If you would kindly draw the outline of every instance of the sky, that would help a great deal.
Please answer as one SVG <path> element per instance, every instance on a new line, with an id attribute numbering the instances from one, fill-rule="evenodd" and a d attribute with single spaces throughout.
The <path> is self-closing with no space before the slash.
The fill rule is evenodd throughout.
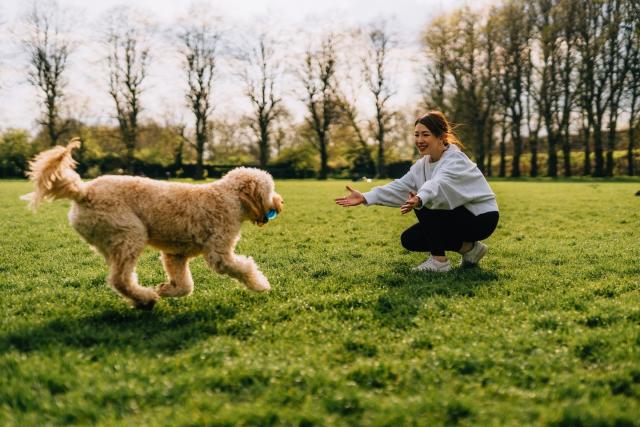
<path id="1" fill-rule="evenodd" d="M 396 34 L 397 45 L 393 63 L 393 83 L 397 90 L 392 102 L 404 107 L 419 102 L 419 83 L 416 79 L 416 53 L 419 48 L 418 38 L 427 28 L 429 20 L 442 13 L 466 5 L 471 5 L 475 8 L 490 4 L 493 0 L 470 1 L 464 0 L 321 0 L 211 0 L 192 3 L 175 0 L 102 0 L 98 2 L 88 2 L 81 0 L 58 0 L 78 47 L 69 59 L 66 91 L 73 116 L 90 123 L 114 123 L 112 105 L 106 93 L 106 73 L 97 30 L 114 7 L 128 5 L 146 16 L 162 28 L 169 29 L 181 19 L 189 19 L 189 12 L 194 4 L 209 15 L 221 18 L 225 29 L 232 33 L 249 35 L 256 30 L 258 21 L 270 23 L 271 28 L 280 32 L 288 48 L 300 51 L 304 49 L 303 32 L 311 32 L 315 29 L 360 26 L 383 20 L 387 21 L 389 29 Z M 19 127 L 33 130 L 36 126 L 39 108 L 36 92 L 27 82 L 27 58 L 18 40 L 23 31 L 22 19 L 33 3 L 22 0 L 0 0 L 0 130 Z M 184 85 L 178 59 L 167 39 L 163 37 L 154 41 L 155 48 L 143 99 L 144 117 L 158 119 L 168 114 L 189 115 L 184 106 Z M 214 94 L 218 99 L 214 116 L 244 111 L 249 107 L 242 98 L 241 83 L 223 74 L 215 83 Z M 305 112 L 292 82 L 286 89 L 285 101 L 298 121 Z"/>

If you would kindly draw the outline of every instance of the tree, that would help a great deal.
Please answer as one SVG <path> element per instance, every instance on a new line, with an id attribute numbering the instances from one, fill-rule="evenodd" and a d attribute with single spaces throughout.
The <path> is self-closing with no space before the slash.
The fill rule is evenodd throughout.
<path id="1" fill-rule="evenodd" d="M 502 6 L 498 13 L 501 18 L 499 41 L 499 59 L 501 66 L 500 83 L 502 103 L 509 118 L 510 124 L 511 139 L 513 146 L 511 177 L 517 177 L 521 176 L 520 163 L 523 143 L 522 132 L 522 123 L 525 113 L 525 107 L 523 103 L 526 86 L 526 78 L 529 44 L 529 22 L 525 5 L 518 0 L 510 0 Z"/>
<path id="2" fill-rule="evenodd" d="M 561 23 L 557 50 L 558 56 L 557 79 L 560 83 L 558 96 L 554 98 L 558 101 L 555 110 L 558 116 L 557 120 L 562 147 L 564 176 L 568 177 L 572 175 L 571 166 L 570 123 L 571 115 L 575 105 L 577 89 L 577 77 L 575 72 L 576 66 L 575 50 L 576 36 L 576 32 L 571 23 L 575 22 L 577 12 L 571 1 L 561 0 L 556 6 L 554 11 L 558 16 L 557 21 Z"/>
<path id="3" fill-rule="evenodd" d="M 535 24 L 535 36 L 537 56 L 534 68 L 539 83 L 537 96 L 539 116 L 544 125 L 547 143 L 547 176 L 556 178 L 558 171 L 557 145 L 559 136 L 557 111 L 559 87 L 557 78 L 559 57 L 558 48 L 560 25 L 557 21 L 557 13 L 554 9 L 558 0 L 538 0 L 533 4 L 534 14 L 537 18 Z"/>
<path id="4" fill-rule="evenodd" d="M 126 151 L 125 160 L 129 174 L 134 172 L 134 153 L 137 146 L 139 134 L 139 115 L 142 110 L 141 97 L 143 90 L 143 83 L 147 75 L 150 49 L 145 39 L 144 29 L 139 25 L 134 24 L 125 10 L 121 9 L 114 12 L 112 21 L 107 31 L 106 43 L 109 51 L 107 59 L 109 74 L 109 94 L 114 101 L 121 139 Z"/>
<path id="5" fill-rule="evenodd" d="M 250 117 L 250 126 L 258 141 L 259 163 L 261 168 L 265 168 L 270 158 L 272 138 L 276 121 L 286 112 L 282 104 L 282 97 L 276 92 L 276 83 L 282 71 L 281 66 L 282 62 L 276 57 L 275 46 L 275 41 L 263 32 L 258 38 L 256 46 L 249 48 L 242 58 L 244 64 L 241 75 L 245 85 L 245 94 L 249 99 L 252 105 L 253 111 Z"/>
<path id="6" fill-rule="evenodd" d="M 539 135 L 542 125 L 542 120 L 539 111 L 540 98 L 539 97 L 539 87 L 540 89 L 539 79 L 536 79 L 534 73 L 535 68 L 533 64 L 532 49 L 528 49 L 528 56 L 525 65 L 525 109 L 528 135 L 528 139 L 530 150 L 530 177 L 538 177 L 538 155 Z"/>
<path id="7" fill-rule="evenodd" d="M 425 32 L 422 39 L 428 59 L 434 62 L 429 72 L 433 78 L 435 69 L 436 85 L 431 88 L 437 94 L 447 94 L 446 86 L 450 86 L 449 101 L 441 104 L 450 106 L 449 116 L 470 126 L 462 130 L 474 152 L 476 162 L 481 171 L 485 171 L 487 139 L 493 137 L 489 131 L 495 98 L 493 53 L 494 31 L 486 31 L 485 23 L 480 15 L 465 8 L 448 15 L 444 15 L 433 20 L 429 26 L 429 31 Z M 445 75 L 441 70 L 446 70 Z"/>
<path id="8" fill-rule="evenodd" d="M 64 75 L 68 65 L 68 59 L 73 47 L 71 42 L 64 33 L 62 14 L 56 2 L 46 3 L 40 9 L 38 4 L 34 4 L 33 9 L 27 17 L 27 23 L 30 28 L 30 35 L 22 41 L 29 56 L 29 83 L 38 90 L 42 103 L 43 112 L 39 122 L 47 131 L 47 135 L 51 146 L 57 145 L 59 138 L 67 129 L 67 123 L 60 117 L 61 105 L 65 97 L 64 92 L 67 82 Z"/>
<path id="9" fill-rule="evenodd" d="M 632 3 L 632 8 L 629 14 L 630 20 L 629 36 L 632 41 L 629 53 L 629 73 L 627 83 L 627 89 L 629 107 L 628 144 L 627 149 L 627 173 L 630 177 L 634 175 L 634 148 L 637 136 L 636 132 L 640 119 L 639 115 L 640 105 L 640 5 L 638 2 Z"/>
<path id="10" fill-rule="evenodd" d="M 337 118 L 336 75 L 336 61 L 335 38 L 333 34 L 329 34 L 322 40 L 320 48 L 314 51 L 309 47 L 304 55 L 304 67 L 301 78 L 305 91 L 304 101 L 309 114 L 305 120 L 315 135 L 314 145 L 320 156 L 320 164 L 319 179 L 326 179 L 328 175 L 328 149 L 330 141 L 330 128 Z"/>
<path id="11" fill-rule="evenodd" d="M 186 98 L 195 119 L 195 136 L 196 166 L 195 179 L 204 179 L 203 161 L 209 133 L 208 124 L 213 108 L 213 84 L 215 76 L 217 53 L 220 35 L 208 21 L 200 24 L 195 24 L 184 29 L 180 36 L 182 43 L 182 52 L 188 87 Z"/>
<path id="12" fill-rule="evenodd" d="M 576 44 L 579 55 L 580 88 L 579 97 L 581 108 L 585 111 L 589 127 L 593 133 L 595 161 L 593 176 L 603 177 L 608 172 L 605 168 L 602 131 L 604 122 L 604 116 L 611 104 L 612 96 L 615 92 L 612 88 L 610 78 L 611 73 L 615 73 L 619 53 L 614 46 L 618 41 L 608 40 L 612 37 L 618 38 L 617 18 L 619 0 L 594 0 L 587 2 L 574 0 L 572 7 L 576 8 L 577 22 L 576 29 L 578 34 Z"/>
<path id="13" fill-rule="evenodd" d="M 374 133 L 377 144 L 377 168 L 376 177 L 381 178 L 386 178 L 385 159 L 385 137 L 388 131 L 392 114 L 388 107 L 388 102 L 395 92 L 390 81 L 390 74 L 388 70 L 389 55 L 394 43 L 392 37 L 384 23 L 372 27 L 368 34 L 368 48 L 363 58 L 363 76 L 367 87 L 373 97 L 375 113 L 373 123 Z"/>
<path id="14" fill-rule="evenodd" d="M 373 160 L 369 146 L 360 122 L 359 114 L 355 104 L 355 100 L 349 98 L 342 90 L 336 94 L 337 106 L 340 112 L 339 119 L 352 129 L 357 144 L 348 150 L 348 157 L 352 164 L 351 171 L 353 175 L 373 176 L 376 172 L 376 166 Z"/>
<path id="15" fill-rule="evenodd" d="M 612 0 L 605 3 L 608 15 L 607 35 L 604 48 L 604 58 L 607 77 L 608 107 L 608 124 L 607 147 L 605 172 L 606 176 L 613 176 L 614 156 L 618 118 L 621 108 L 621 100 L 630 68 L 630 61 L 636 40 L 632 36 L 633 27 L 631 1 L 627 0 Z"/>
<path id="16" fill-rule="evenodd" d="M 448 71 L 450 67 L 448 63 L 448 51 L 450 40 L 450 29 L 447 23 L 447 17 L 443 15 L 432 20 L 430 24 L 431 28 L 437 29 L 427 36 L 426 32 L 423 38 L 423 45 L 426 62 L 422 67 L 426 73 L 422 76 L 422 102 L 426 110 L 439 110 L 447 114 L 452 110 L 447 106 L 448 96 L 447 90 L 448 86 Z"/>
<path id="17" fill-rule="evenodd" d="M 34 146 L 29 141 L 29 136 L 27 132 L 23 130 L 14 130 L 10 129 L 0 134 L 0 177 L 5 178 L 9 177 L 14 178 L 23 178 L 28 168 L 29 161 L 35 153 Z"/>

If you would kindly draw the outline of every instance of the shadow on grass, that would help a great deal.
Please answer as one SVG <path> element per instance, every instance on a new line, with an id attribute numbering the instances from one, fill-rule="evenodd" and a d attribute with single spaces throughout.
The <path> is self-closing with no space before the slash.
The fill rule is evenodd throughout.
<path id="1" fill-rule="evenodd" d="M 130 350 L 143 354 L 173 353 L 189 347 L 212 336 L 227 335 L 243 341 L 251 336 L 257 327 L 251 320 L 236 315 L 238 309 L 230 305 L 218 304 L 214 307 L 181 313 L 169 313 L 157 310 L 147 312 L 124 308 L 120 310 L 111 309 L 95 314 L 82 317 L 57 318 L 35 326 L 30 326 L 0 334 L 0 354 L 14 349 L 24 352 L 30 352 L 46 348 L 74 348 L 111 347 Z"/>
<path id="2" fill-rule="evenodd" d="M 478 289 L 490 287 L 498 283 L 499 275 L 492 271 L 475 268 L 454 268 L 451 272 L 444 274 L 412 271 L 404 262 L 389 265 L 389 271 L 378 276 L 378 283 L 385 287 L 385 292 L 379 296 L 374 308 L 374 317 L 387 327 L 404 329 L 412 325 L 412 320 L 426 300 L 438 297 L 444 298 L 469 297 L 474 297 Z"/>

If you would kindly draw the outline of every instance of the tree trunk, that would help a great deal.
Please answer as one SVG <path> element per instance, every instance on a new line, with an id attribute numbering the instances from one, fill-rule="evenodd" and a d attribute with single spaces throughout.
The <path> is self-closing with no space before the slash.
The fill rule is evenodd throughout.
<path id="1" fill-rule="evenodd" d="M 377 178 L 386 178 L 386 167 L 385 158 L 384 135 L 384 130 L 381 129 L 378 136 L 378 147 Z"/>
<path id="2" fill-rule="evenodd" d="M 522 148 L 522 140 L 519 126 L 515 126 L 512 130 L 513 152 L 512 166 L 511 177 L 521 177 L 520 166 L 520 160 Z"/>
<path id="3" fill-rule="evenodd" d="M 486 176 L 491 177 L 493 173 L 492 162 L 493 140 L 493 135 L 494 123 L 492 119 L 491 119 L 488 126 L 487 139 L 486 145 L 487 147 L 487 151 Z"/>
<path id="4" fill-rule="evenodd" d="M 269 136 L 267 127 L 268 125 L 265 121 L 260 124 L 260 145 L 259 149 L 260 151 L 259 156 L 260 168 L 265 169 L 267 165 L 269 158 Z"/>
<path id="5" fill-rule="evenodd" d="M 485 126 L 482 121 L 478 120 L 475 127 L 476 129 L 476 137 L 475 158 L 478 168 L 484 175 L 485 171 Z"/>
<path id="6" fill-rule="evenodd" d="M 564 176 L 569 178 L 572 174 L 571 167 L 571 154 L 570 139 L 569 130 L 566 128 L 564 132 L 563 130 L 562 142 L 563 160 Z"/>
<path id="7" fill-rule="evenodd" d="M 503 121 L 503 124 L 501 134 L 501 138 L 499 148 L 500 154 L 499 173 L 499 177 L 506 177 L 506 135 L 507 133 L 506 122 Z"/>
<path id="8" fill-rule="evenodd" d="M 614 156 L 616 135 L 617 119 L 617 113 L 615 118 L 610 119 L 607 142 L 606 165 L 606 176 L 613 177 L 614 161 Z"/>
<path id="9" fill-rule="evenodd" d="M 538 135 L 531 136 L 529 141 L 530 145 L 531 160 L 531 164 L 530 177 L 538 177 Z"/>
<path id="10" fill-rule="evenodd" d="M 584 157 L 583 176 L 587 176 L 591 175 L 590 144 L 590 129 L 588 123 L 587 126 L 583 126 L 584 150 Z"/>
<path id="11" fill-rule="evenodd" d="M 634 176 L 634 156 L 633 150 L 635 142 L 635 130 L 634 126 L 630 123 L 628 133 L 628 141 L 627 158 L 628 166 L 627 171 L 629 176 Z"/>
<path id="12" fill-rule="evenodd" d="M 593 176 L 598 177 L 604 177 L 604 162 L 602 142 L 602 132 L 599 125 L 600 121 L 598 124 L 594 124 L 593 128 L 594 140 L 595 166 L 594 165 Z"/>
<path id="13" fill-rule="evenodd" d="M 204 179 L 204 169 L 203 165 L 204 151 L 206 143 L 206 127 L 201 123 L 195 128 L 197 129 L 196 140 L 196 167 L 194 179 L 199 180 Z"/>
<path id="14" fill-rule="evenodd" d="M 550 124 L 545 127 L 547 127 L 547 137 L 548 153 L 547 172 L 547 176 L 552 177 L 557 177 L 557 159 L 556 142 L 554 132 Z"/>
<path id="15" fill-rule="evenodd" d="M 319 177 L 320 180 L 326 180 L 328 176 L 328 161 L 327 142 L 327 138 L 326 134 L 319 135 L 321 164 L 320 166 Z"/>
<path id="16" fill-rule="evenodd" d="M 56 107 L 53 105 L 48 105 L 48 113 L 47 128 L 50 140 L 50 146 L 54 146 L 57 145 L 58 139 L 58 135 L 56 129 L 56 115 L 53 109 Z"/>

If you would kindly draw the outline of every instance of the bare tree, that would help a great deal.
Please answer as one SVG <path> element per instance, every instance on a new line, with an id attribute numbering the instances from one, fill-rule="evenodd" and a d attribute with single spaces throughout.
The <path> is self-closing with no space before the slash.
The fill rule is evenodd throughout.
<path id="1" fill-rule="evenodd" d="M 525 73 L 526 79 L 525 88 L 525 106 L 528 135 L 528 139 L 530 150 L 530 176 L 534 177 L 538 176 L 538 155 L 539 135 L 542 125 L 542 120 L 540 116 L 538 107 L 540 100 L 538 96 L 539 92 L 539 80 L 535 79 L 531 48 L 528 51 L 528 57 L 525 65 L 526 69 Z"/>
<path id="2" fill-rule="evenodd" d="M 373 97 L 375 112 L 373 123 L 374 134 L 377 145 L 377 178 L 386 178 L 385 155 L 385 137 L 390 128 L 390 123 L 393 113 L 389 110 L 388 101 L 394 95 L 395 91 L 390 80 L 390 74 L 388 70 L 389 55 L 394 43 L 391 34 L 386 28 L 386 24 L 382 23 L 373 27 L 367 34 L 369 47 L 368 51 L 363 58 L 363 75 L 366 85 Z"/>
<path id="3" fill-rule="evenodd" d="M 215 76 L 218 45 L 220 40 L 220 35 L 210 23 L 203 23 L 197 25 L 193 25 L 185 29 L 180 35 L 185 70 L 187 78 L 188 90 L 186 96 L 188 104 L 195 118 L 195 136 L 196 164 L 195 179 L 204 179 L 204 173 L 203 165 L 204 154 L 209 137 L 209 119 L 213 109 L 213 84 Z"/>
<path id="4" fill-rule="evenodd" d="M 559 86 L 556 78 L 558 67 L 558 42 L 560 31 L 560 25 L 556 22 L 557 14 L 553 11 L 558 0 L 536 0 L 534 7 L 536 18 L 536 36 L 538 57 L 537 76 L 540 83 L 537 96 L 540 119 L 544 122 L 547 144 L 547 176 L 556 177 L 558 172 L 557 144 L 559 136 L 556 111 Z"/>
<path id="5" fill-rule="evenodd" d="M 628 145 L 627 148 L 627 173 L 630 177 L 634 175 L 634 148 L 637 136 L 636 132 L 640 119 L 639 115 L 640 105 L 640 4 L 636 1 L 632 6 L 629 25 L 630 25 L 629 34 L 632 41 L 629 56 L 629 73 L 627 83 L 627 90 L 629 106 Z"/>
<path id="6" fill-rule="evenodd" d="M 173 160 L 173 167 L 175 171 L 179 171 L 183 167 L 185 156 L 185 148 L 191 145 L 191 142 L 187 134 L 187 125 L 181 114 L 174 110 L 167 108 L 163 115 L 163 127 L 171 137 L 170 143 Z"/>
<path id="7" fill-rule="evenodd" d="M 326 179 L 328 175 L 328 151 L 330 140 L 330 129 L 337 117 L 338 110 L 337 105 L 335 77 L 336 79 L 336 61 L 335 38 L 333 34 L 329 34 L 322 40 L 320 48 L 315 52 L 310 48 L 305 52 L 304 67 L 301 78 L 305 91 L 304 101 L 309 114 L 305 120 L 315 134 L 316 138 L 314 145 L 320 155 L 320 164 L 319 179 Z"/>
<path id="8" fill-rule="evenodd" d="M 275 49 L 276 45 L 274 40 L 264 33 L 258 36 L 257 45 L 249 49 L 242 57 L 245 66 L 242 67 L 241 76 L 245 86 L 245 93 L 252 105 L 253 112 L 250 118 L 250 126 L 258 141 L 259 164 L 261 168 L 265 168 L 270 159 L 271 143 L 275 122 L 286 112 L 282 102 L 282 98 L 277 92 L 276 88 L 277 80 L 282 72 L 281 66 L 282 62 L 277 59 Z"/>
<path id="9" fill-rule="evenodd" d="M 630 68 L 630 61 L 636 40 L 632 36 L 633 21 L 629 20 L 632 16 L 631 1 L 625 0 L 612 1 L 607 2 L 608 15 L 607 35 L 604 48 L 605 52 L 604 57 L 607 71 L 608 101 L 608 123 L 607 148 L 605 170 L 606 176 L 613 176 L 615 146 L 617 131 L 617 123 L 621 108 L 620 104 Z"/>
<path id="10" fill-rule="evenodd" d="M 336 93 L 337 108 L 340 112 L 339 120 L 343 121 L 348 126 L 353 130 L 357 144 L 348 150 L 348 155 L 352 163 L 352 172 L 357 171 L 358 174 L 371 175 L 375 174 L 376 167 L 372 157 L 370 148 L 367 142 L 366 133 L 362 126 L 360 117 L 357 109 L 355 100 L 351 97 L 347 96 L 344 91 L 340 90 Z"/>
<path id="11" fill-rule="evenodd" d="M 500 12 L 502 19 L 501 32 L 499 45 L 501 54 L 500 59 L 502 72 L 500 78 L 501 93 L 503 100 L 503 104 L 509 117 L 511 125 L 511 138 L 513 145 L 513 151 L 511 177 L 517 177 L 521 176 L 520 165 L 520 159 L 522 152 L 523 141 L 522 134 L 522 121 L 525 115 L 525 107 L 523 103 L 526 86 L 526 78 L 529 44 L 529 22 L 526 14 L 525 5 L 518 0 L 510 0 L 501 7 Z"/>
<path id="12" fill-rule="evenodd" d="M 129 19 L 125 10 L 115 11 L 114 19 L 108 29 L 106 43 L 109 51 L 107 59 L 109 74 L 109 94 L 114 101 L 120 136 L 125 147 L 127 168 L 129 173 L 134 173 L 134 154 L 137 146 L 139 135 L 139 115 L 142 110 L 141 97 L 143 90 L 143 82 L 147 76 L 150 48 L 146 42 L 143 28 L 139 24 L 135 24 Z"/>
<path id="13" fill-rule="evenodd" d="M 356 176 L 376 176 L 376 165 L 373 159 L 369 135 L 372 129 L 371 122 L 362 116 L 357 104 L 362 94 L 362 87 L 364 83 L 362 77 L 362 58 L 347 55 L 340 60 L 343 67 L 340 79 L 337 79 L 335 92 L 337 112 L 336 123 L 352 130 L 351 136 L 344 139 L 348 144 L 346 152 L 346 158 L 351 164 L 351 175 Z M 361 39 L 362 33 L 359 29 L 351 33 L 350 43 L 358 43 Z"/>
<path id="14" fill-rule="evenodd" d="M 430 24 L 430 28 L 436 28 L 437 30 L 424 35 L 423 39 L 424 51 L 426 62 L 422 67 L 426 72 L 424 76 L 421 89 L 422 95 L 422 102 L 426 110 L 439 110 L 449 114 L 450 110 L 447 106 L 448 97 L 446 92 L 447 86 L 449 64 L 448 63 L 448 51 L 451 31 L 447 23 L 446 16 L 441 16 L 434 19 Z"/>
<path id="15" fill-rule="evenodd" d="M 557 79 L 560 83 L 559 95 L 556 97 L 557 105 L 556 110 L 558 117 L 558 123 L 563 155 L 563 159 L 564 177 L 572 176 L 571 163 L 570 126 L 571 115 L 575 105 L 577 90 L 576 57 L 575 46 L 577 33 L 571 23 L 575 22 L 577 12 L 570 1 L 566 1 L 560 0 L 559 4 L 555 7 L 559 22 L 563 23 L 561 32 L 559 34 L 558 47 L 557 51 L 558 55 Z"/>
<path id="16" fill-rule="evenodd" d="M 506 112 L 504 112 L 501 119 L 500 126 L 500 130 L 499 155 L 499 177 L 506 177 L 506 144 L 507 136 L 509 129 L 508 121 Z"/>
<path id="17" fill-rule="evenodd" d="M 605 163 L 602 132 L 605 114 L 610 106 L 616 90 L 611 84 L 611 75 L 618 65 L 619 49 L 613 45 L 619 44 L 618 33 L 619 0 L 595 0 L 587 2 L 573 0 L 573 6 L 577 12 L 577 49 L 579 53 L 580 83 L 580 106 L 586 113 L 589 127 L 593 133 L 595 161 L 593 175 L 598 177 L 605 176 L 608 172 L 608 167 Z M 612 148 L 610 148 L 612 165 Z"/>
<path id="18" fill-rule="evenodd" d="M 29 75 L 28 82 L 38 90 L 42 103 L 43 112 L 39 122 L 45 129 L 51 146 L 56 145 L 60 137 L 67 129 L 67 124 L 60 116 L 62 103 L 65 97 L 64 92 L 67 82 L 64 76 L 68 63 L 68 59 L 72 49 L 72 43 L 64 32 L 62 14 L 56 2 L 50 2 L 41 7 L 36 3 L 27 17 L 27 23 L 30 28 L 30 34 L 22 41 L 29 55 Z"/>

